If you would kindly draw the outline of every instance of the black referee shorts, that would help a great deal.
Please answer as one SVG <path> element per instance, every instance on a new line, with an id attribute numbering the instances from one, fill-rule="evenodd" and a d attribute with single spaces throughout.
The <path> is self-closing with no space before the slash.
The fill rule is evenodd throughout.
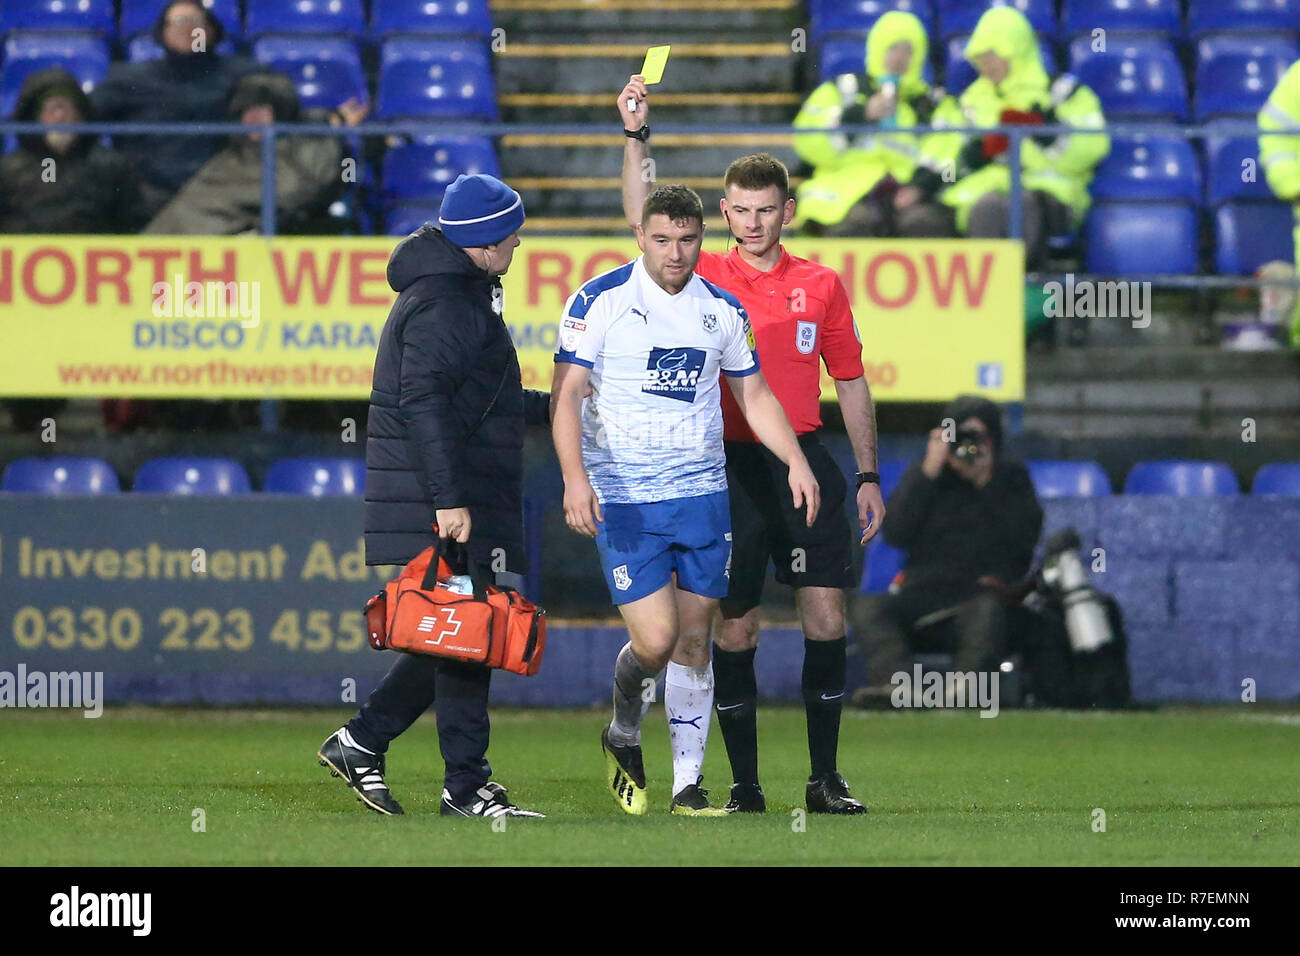
<path id="1" fill-rule="evenodd" d="M 805 525 L 806 509 L 794 509 L 788 481 L 788 468 L 759 442 L 725 442 L 732 531 L 732 557 L 728 596 L 721 602 L 724 617 L 737 618 L 760 604 L 769 560 L 774 564 L 776 581 L 797 588 L 810 586 L 840 588 L 853 587 L 852 532 L 845 511 L 847 479 L 813 432 L 799 436 L 801 447 L 820 486 L 821 508 L 811 529 Z"/>

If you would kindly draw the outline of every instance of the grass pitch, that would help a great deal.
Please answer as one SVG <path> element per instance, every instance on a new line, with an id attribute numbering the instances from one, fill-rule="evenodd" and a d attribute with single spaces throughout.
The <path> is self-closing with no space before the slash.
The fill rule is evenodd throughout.
<path id="1" fill-rule="evenodd" d="M 668 816 L 670 776 L 666 728 L 659 707 L 646 718 L 645 749 L 652 810 L 642 819 L 623 815 L 603 787 L 599 733 L 606 712 L 494 711 L 491 763 L 518 803 L 550 814 L 548 821 L 513 820 L 499 833 L 486 822 L 444 819 L 437 815 L 442 770 L 433 718 L 418 721 L 389 751 L 389 782 L 408 815 L 386 819 L 362 808 L 347 787 L 316 764 L 315 749 L 349 715 L 345 711 L 109 709 L 96 721 L 71 712 L 0 711 L 0 865 L 501 864 L 715 865 L 748 864 L 1293 865 L 1300 856 L 1300 782 L 1296 775 L 1300 714 L 1246 707 L 1109 714 L 1005 711 L 994 720 L 970 712 L 845 713 L 840 767 L 871 812 L 863 818 L 800 817 L 807 761 L 802 710 L 760 708 L 760 766 L 770 809 L 765 816 L 695 819 Z M 725 802 L 729 772 L 716 722 L 704 776 L 715 803 Z M 1105 811 L 1105 832 L 1094 831 L 1097 809 Z M 205 832 L 196 832 L 196 810 L 202 810 Z"/>

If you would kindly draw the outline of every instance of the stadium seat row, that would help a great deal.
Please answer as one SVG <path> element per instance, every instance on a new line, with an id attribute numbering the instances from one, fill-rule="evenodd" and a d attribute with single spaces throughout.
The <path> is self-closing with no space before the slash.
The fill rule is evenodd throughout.
<path id="1" fill-rule="evenodd" d="M 1300 57 L 1296 34 L 1264 35 L 1221 33 L 1204 36 L 1191 49 L 1195 64 L 1190 75 L 1196 96 L 1189 96 L 1189 80 L 1177 45 L 1168 35 L 1124 34 L 1108 38 L 1102 50 L 1090 37 L 1071 41 L 1063 63 L 1052 43 L 1040 37 L 1040 52 L 1049 73 L 1071 72 L 1098 94 L 1108 120 L 1143 119 L 1180 122 L 1192 118 L 1200 122 L 1227 116 L 1253 116 L 1257 112 L 1288 67 Z M 864 59 L 864 38 L 835 36 L 823 39 L 820 49 L 820 74 L 822 81 L 842 72 L 862 72 Z M 963 56 L 970 35 L 964 33 L 944 40 L 942 83 L 947 91 L 959 95 L 976 77 L 975 69 Z"/>
<path id="2" fill-rule="evenodd" d="M 1300 29 L 1300 0 L 1188 0 L 1185 19 L 1182 0 L 1063 0 L 1059 19 L 1054 0 L 810 0 L 809 8 L 814 36 L 844 32 L 865 33 L 884 12 L 897 9 L 914 13 L 942 38 L 971 31 L 986 8 L 1005 4 L 1021 10 L 1040 33 L 1066 38 L 1095 31 L 1151 31 L 1193 36 L 1218 30 L 1281 31 Z M 243 16 L 239 0 L 202 0 L 232 34 L 253 37 L 272 32 L 334 33 L 354 36 L 412 32 L 489 33 L 492 25 L 487 0 L 368 0 L 243 0 Z M 120 21 L 115 15 L 115 0 L 8 0 L 0 12 L 0 34 L 15 29 L 92 30 L 127 39 L 152 27 L 162 0 L 122 0 Z"/>
<path id="3" fill-rule="evenodd" d="M 958 33 L 969 33 L 985 10 L 993 6 L 1011 6 L 1024 13 L 1037 32 L 1066 39 L 1098 30 L 1163 32 L 1194 37 L 1213 31 L 1300 31 L 1300 0 L 1187 0 L 1185 5 L 1182 0 L 1062 0 L 1059 18 L 1056 11 L 1056 0 L 809 0 L 814 36 L 844 32 L 865 33 L 883 13 L 896 9 L 912 13 L 943 39 Z"/>
<path id="4" fill-rule="evenodd" d="M 409 117 L 467 118 L 494 121 L 500 117 L 486 45 L 481 42 L 420 37 L 400 37 L 386 40 L 381 47 L 374 118 L 382 119 Z M 252 53 L 257 60 L 288 75 L 295 83 L 304 107 L 334 107 L 352 97 L 370 103 L 369 84 L 356 43 L 340 37 L 299 38 L 278 36 L 262 38 L 253 44 Z M 0 114 L 10 117 L 23 82 L 30 73 L 60 65 L 73 74 L 87 93 L 106 77 L 110 62 L 109 46 L 101 37 L 86 33 L 13 33 L 5 40 L 0 68 Z M 160 47 L 148 36 L 132 41 L 127 50 L 133 60 L 145 60 L 162 56 Z"/>
<path id="5" fill-rule="evenodd" d="M 213 11 L 229 37 L 254 39 L 266 33 L 323 33 L 380 38 L 395 33 L 424 33 L 488 35 L 492 28 L 487 0 L 369 0 L 369 20 L 362 0 L 244 0 L 242 17 L 240 0 L 201 0 L 203 6 Z M 0 36 L 14 30 L 86 30 L 126 40 L 151 30 L 166 0 L 122 0 L 120 21 L 115 15 L 114 0 L 6 0 L 0 7 Z"/>
<path id="6" fill-rule="evenodd" d="M 116 471 L 104 460 L 90 457 L 56 456 L 15 460 L 4 470 L 0 491 L 52 494 L 97 494 L 121 491 Z M 244 466 L 229 458 L 173 457 L 148 460 L 136 473 L 132 489 L 138 492 L 215 495 L 250 493 L 251 483 Z M 1156 461 L 1136 463 L 1125 480 L 1125 494 L 1193 496 L 1234 495 L 1240 491 L 1236 476 L 1226 463 L 1199 461 Z M 364 487 L 364 461 L 359 458 L 295 458 L 277 460 L 268 471 L 264 491 L 320 496 L 361 494 Z M 1043 498 L 1104 496 L 1112 494 L 1111 484 L 1099 464 L 1088 461 L 1034 461 L 1027 464 L 1038 494 Z M 1254 479 L 1252 493 L 1300 497 L 1300 462 L 1268 464 L 1260 468 Z M 892 493 L 909 462 L 886 461 L 879 465 L 883 492 Z"/>

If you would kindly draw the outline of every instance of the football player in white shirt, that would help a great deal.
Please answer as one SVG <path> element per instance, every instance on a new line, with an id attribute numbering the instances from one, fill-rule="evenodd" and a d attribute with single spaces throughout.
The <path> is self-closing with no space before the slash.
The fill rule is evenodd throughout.
<path id="1" fill-rule="evenodd" d="M 646 784 L 639 728 L 648 705 L 644 692 L 666 666 L 665 696 L 674 766 L 672 813 L 726 815 L 710 805 L 699 785 L 713 697 L 708 628 L 718 600 L 726 595 L 730 560 L 730 523 L 722 435 L 720 371 L 755 435 L 787 466 L 794 507 L 804 509 L 810 527 L 820 506 L 818 485 L 782 408 L 761 375 L 746 312 L 732 295 L 694 275 L 704 233 L 702 201 L 689 187 L 661 186 L 646 199 L 637 240 L 643 256 L 587 282 L 565 304 L 551 396 L 553 436 L 565 483 L 564 508 L 569 527 L 596 540 L 610 592 L 630 633 L 615 665 L 613 721 L 601 732 L 609 790 L 624 811 L 639 815 L 646 811 Z"/>

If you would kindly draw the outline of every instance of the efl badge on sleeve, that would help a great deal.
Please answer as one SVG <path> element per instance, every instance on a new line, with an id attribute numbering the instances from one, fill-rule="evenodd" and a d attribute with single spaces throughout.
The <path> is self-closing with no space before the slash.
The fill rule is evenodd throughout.
<path id="1" fill-rule="evenodd" d="M 815 347 L 817 335 L 817 323 L 810 321 L 799 320 L 797 324 L 796 339 L 796 345 L 799 352 L 804 355 L 812 354 Z"/>

